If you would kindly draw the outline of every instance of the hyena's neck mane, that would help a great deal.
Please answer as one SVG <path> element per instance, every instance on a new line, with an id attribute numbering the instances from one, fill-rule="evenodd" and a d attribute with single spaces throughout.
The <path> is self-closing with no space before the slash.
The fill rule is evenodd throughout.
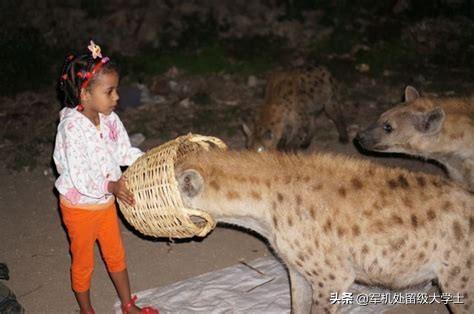
<path id="1" fill-rule="evenodd" d="M 265 181 L 270 180 L 270 183 L 276 183 L 280 177 L 291 176 L 302 176 L 302 181 L 305 176 L 309 178 L 320 170 L 331 168 L 336 168 L 343 165 L 346 158 L 337 155 L 315 154 L 307 156 L 292 153 L 270 152 L 257 153 L 252 151 L 212 151 L 210 152 L 202 152 L 189 155 L 179 166 L 182 169 L 194 169 L 200 172 L 202 176 L 210 181 L 217 178 L 222 179 L 228 178 L 235 180 L 234 186 L 238 182 L 246 184 L 265 184 Z M 361 166 L 366 162 L 360 161 Z M 359 165 L 359 160 L 354 162 Z M 353 168 L 354 164 L 349 166 Z"/>
<path id="2" fill-rule="evenodd" d="M 330 153 L 301 154 L 274 152 L 267 152 L 259 153 L 251 151 L 216 151 L 193 153 L 188 155 L 177 167 L 182 170 L 193 169 L 199 172 L 202 176 L 206 185 L 212 185 L 216 181 L 224 182 L 226 187 L 233 187 L 237 188 L 260 185 L 270 187 L 284 186 L 287 190 L 297 185 L 312 184 L 317 183 L 345 181 L 349 178 L 359 178 L 364 181 L 367 173 L 371 179 L 372 184 L 380 184 L 376 181 L 386 182 L 386 178 L 401 176 L 412 177 L 416 174 L 402 168 L 388 168 L 369 161 Z M 416 176 L 430 176 L 421 173 Z"/>
<path id="3" fill-rule="evenodd" d="M 444 109 L 446 113 L 459 114 L 466 114 L 468 115 L 474 113 L 474 98 L 466 97 L 447 97 L 443 98 L 429 98 L 432 103 L 432 107 L 440 106 Z"/>

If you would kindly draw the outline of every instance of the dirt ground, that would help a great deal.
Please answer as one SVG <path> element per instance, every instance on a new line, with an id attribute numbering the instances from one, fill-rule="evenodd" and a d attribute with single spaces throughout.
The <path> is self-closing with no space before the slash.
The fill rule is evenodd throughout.
<path id="1" fill-rule="evenodd" d="M 70 288 L 69 273 L 70 259 L 66 234 L 59 215 L 56 196 L 53 187 L 55 177 L 48 167 L 39 167 L 33 170 L 16 172 L 0 169 L 0 240 L 0 262 L 7 263 L 10 269 L 10 280 L 5 283 L 13 290 L 28 313 L 78 313 L 77 306 Z M 139 291 L 168 284 L 235 264 L 271 254 L 264 241 L 252 234 L 229 228 L 219 227 L 204 239 L 196 239 L 171 242 L 166 239 L 145 239 L 128 227 L 122 218 L 121 228 L 127 254 L 128 266 L 133 291 Z M 384 85 L 379 81 L 359 77 L 348 90 L 347 111 L 350 124 L 364 125 L 391 104 L 401 97 L 403 82 L 391 85 Z M 369 158 L 384 165 L 405 167 L 417 171 L 443 174 L 440 168 L 432 163 L 413 159 L 394 157 L 369 157 L 360 154 L 352 144 L 342 145 L 337 142 L 337 134 L 333 125 L 326 117 L 320 116 L 319 121 L 321 128 L 308 151 L 330 151 L 354 156 L 358 158 Z M 113 304 L 117 301 L 113 287 L 97 250 L 96 255 L 96 267 L 92 283 L 92 298 L 96 313 L 111 313 Z M 232 134 L 215 132 L 206 134 L 220 137 L 232 148 L 243 148 L 244 138 L 240 131 Z M 191 123 L 173 131 L 179 133 L 203 131 L 198 124 Z M 145 150 L 162 143 L 164 138 L 148 138 L 140 147 Z M 241 117 L 236 117 L 230 127 L 237 128 Z M 244 101 L 241 106 L 247 105 L 251 114 L 253 102 Z M 256 103 L 260 96 L 262 85 L 254 95 Z M 179 110 L 179 106 L 169 105 L 168 110 Z M 466 88 L 471 83 L 460 78 Z M 131 115 L 127 112 L 122 112 L 125 118 Z M 172 132 L 165 136 L 173 139 Z M 450 90 L 448 85 L 442 91 Z"/>

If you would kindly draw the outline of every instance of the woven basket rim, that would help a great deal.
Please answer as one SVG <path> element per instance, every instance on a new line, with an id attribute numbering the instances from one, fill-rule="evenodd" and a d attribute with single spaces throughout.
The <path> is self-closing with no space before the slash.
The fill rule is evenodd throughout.
<path id="1" fill-rule="evenodd" d="M 135 206 L 129 206 L 118 199 L 121 211 L 126 220 L 137 230 L 144 235 L 156 237 L 181 238 L 187 238 L 195 236 L 203 237 L 215 228 L 216 222 L 212 216 L 204 210 L 184 206 L 175 175 L 175 166 L 178 160 L 190 152 L 204 149 L 209 150 L 213 143 L 218 148 L 227 149 L 226 144 L 218 138 L 196 134 L 188 133 L 160 145 L 149 150 L 135 161 L 124 173 L 127 178 L 127 186 L 134 194 L 136 202 Z M 199 217 L 203 222 L 199 221 L 199 226 L 191 220 L 192 216 Z M 154 177 L 158 171 L 160 177 Z M 159 179 L 159 184 L 155 180 Z"/>

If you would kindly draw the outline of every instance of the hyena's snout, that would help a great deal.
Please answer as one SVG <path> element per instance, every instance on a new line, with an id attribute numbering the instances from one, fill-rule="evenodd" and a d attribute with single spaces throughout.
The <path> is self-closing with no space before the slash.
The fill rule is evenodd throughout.
<path id="1" fill-rule="evenodd" d="M 377 124 L 376 126 L 375 124 L 370 126 L 364 130 L 358 132 L 353 140 L 357 143 L 363 148 L 369 150 L 377 149 L 377 148 L 380 144 L 380 136 L 378 136 L 377 131 Z"/>

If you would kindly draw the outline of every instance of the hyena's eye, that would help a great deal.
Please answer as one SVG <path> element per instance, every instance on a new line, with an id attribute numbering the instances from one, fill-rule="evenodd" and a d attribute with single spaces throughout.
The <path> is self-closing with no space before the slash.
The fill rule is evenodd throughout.
<path id="1" fill-rule="evenodd" d="M 393 130 L 393 128 L 390 123 L 386 122 L 384 122 L 383 125 L 383 129 L 385 133 L 391 133 Z"/>

